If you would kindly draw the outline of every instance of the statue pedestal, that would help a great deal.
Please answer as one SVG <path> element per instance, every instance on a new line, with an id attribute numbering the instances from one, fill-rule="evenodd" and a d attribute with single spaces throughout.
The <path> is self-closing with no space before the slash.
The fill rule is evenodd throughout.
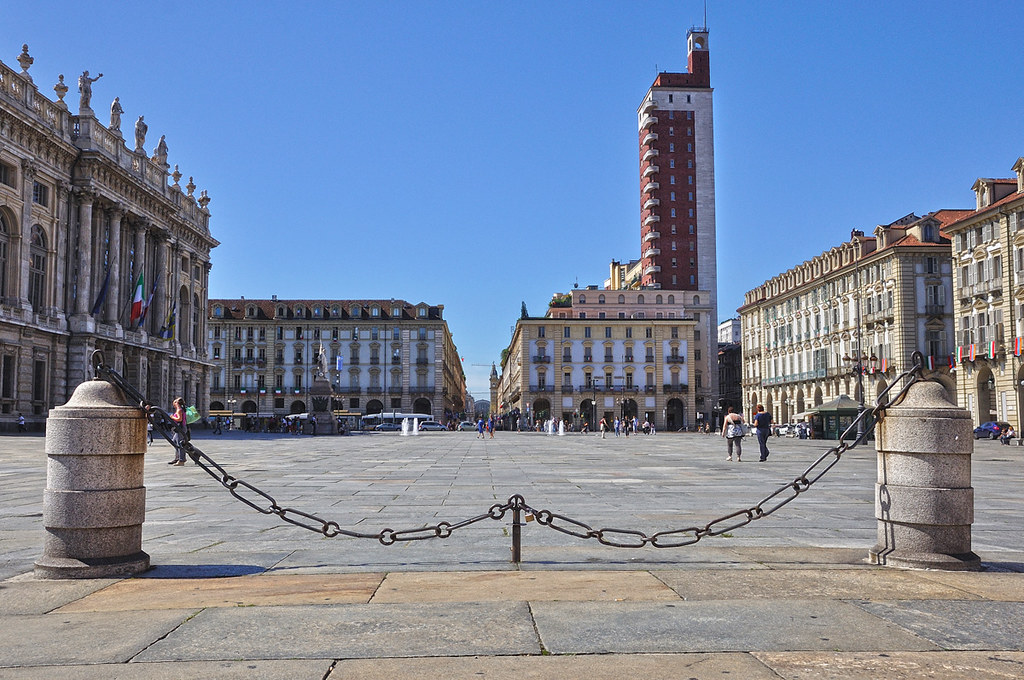
<path id="1" fill-rule="evenodd" d="M 311 401 L 309 413 L 311 419 L 315 416 L 317 423 L 316 434 L 324 434 L 335 433 L 336 427 L 331 406 L 333 391 L 331 384 L 325 377 L 316 376 L 309 392 Z M 307 423 L 307 432 L 313 434 L 311 420 Z"/>

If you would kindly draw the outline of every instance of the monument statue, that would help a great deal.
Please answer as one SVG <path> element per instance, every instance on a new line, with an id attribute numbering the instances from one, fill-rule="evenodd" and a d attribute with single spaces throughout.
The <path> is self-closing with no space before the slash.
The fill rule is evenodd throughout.
<path id="1" fill-rule="evenodd" d="M 153 160 L 160 164 L 166 165 L 168 153 L 168 148 L 165 139 L 165 135 L 161 135 L 160 139 L 154 153 Z"/>
<path id="2" fill-rule="evenodd" d="M 111 105 L 110 112 L 110 121 L 109 130 L 120 132 L 121 115 L 124 111 L 119 102 L 119 97 L 115 97 Z"/>
<path id="3" fill-rule="evenodd" d="M 89 71 L 85 70 L 78 80 L 80 95 L 80 110 L 91 110 L 90 104 L 92 93 L 92 84 L 103 76 L 102 72 L 95 78 L 89 78 Z"/>
<path id="4" fill-rule="evenodd" d="M 328 375 L 327 358 L 325 349 L 321 341 L 316 357 L 316 362 L 317 368 L 315 373 L 316 377 L 326 379 Z"/>
<path id="5" fill-rule="evenodd" d="M 144 123 L 144 117 L 140 115 L 135 125 L 135 136 L 136 146 L 135 151 L 137 152 L 144 151 L 145 138 L 148 131 L 148 125 Z"/>

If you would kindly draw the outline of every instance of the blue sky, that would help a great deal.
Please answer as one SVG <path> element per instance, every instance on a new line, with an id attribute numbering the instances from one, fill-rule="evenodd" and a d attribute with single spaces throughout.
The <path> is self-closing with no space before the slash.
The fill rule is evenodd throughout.
<path id="1" fill-rule="evenodd" d="M 210 297 L 397 298 L 443 305 L 475 397 L 487 399 L 487 378 L 525 301 L 531 314 L 541 314 L 551 293 L 604 281 L 610 260 L 639 256 L 639 180 L 635 110 L 659 70 L 685 71 L 687 27 L 703 22 L 703 2 L 553 2 L 225 3 L 54 3 L 5 2 L 0 28 L 0 59 L 15 67 L 22 43 L 29 43 L 34 81 L 50 97 L 59 72 L 72 88 L 66 99 L 77 108 L 76 76 L 84 69 L 105 74 L 93 87 L 93 106 L 103 122 L 112 97 L 121 96 L 126 131 L 141 113 L 149 125 L 148 151 L 165 134 L 172 163 L 210 193 L 213 235 L 223 243 L 213 252 Z M 715 123 L 720 319 L 733 316 L 746 290 L 848 238 L 851 229 L 869 229 L 911 212 L 974 207 L 970 187 L 978 176 L 1009 176 L 1022 144 L 1024 7 L 1015 2 L 788 2 L 710 1 L 708 11 Z"/>

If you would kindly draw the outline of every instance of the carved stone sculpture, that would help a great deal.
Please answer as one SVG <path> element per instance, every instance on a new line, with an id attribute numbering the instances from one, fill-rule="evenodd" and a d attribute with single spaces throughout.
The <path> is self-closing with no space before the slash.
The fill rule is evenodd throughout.
<path id="1" fill-rule="evenodd" d="M 92 84 L 103 76 L 102 72 L 95 78 L 89 78 L 89 71 L 85 70 L 79 78 L 78 82 L 80 94 L 80 110 L 91 110 L 90 106 L 92 93 Z"/>
<path id="2" fill-rule="evenodd" d="M 119 102 L 119 97 L 115 97 L 111 105 L 110 114 L 110 121 L 109 130 L 120 132 L 121 115 L 124 111 Z"/>
<path id="3" fill-rule="evenodd" d="M 168 148 L 165 139 L 165 135 L 161 135 L 160 139 L 153 155 L 153 160 L 159 164 L 166 165 L 168 153 Z"/>
<path id="4" fill-rule="evenodd" d="M 135 139 L 136 145 L 135 152 L 144 152 L 144 147 L 146 135 L 148 131 L 148 126 L 144 121 L 144 117 L 140 115 L 135 124 Z"/>

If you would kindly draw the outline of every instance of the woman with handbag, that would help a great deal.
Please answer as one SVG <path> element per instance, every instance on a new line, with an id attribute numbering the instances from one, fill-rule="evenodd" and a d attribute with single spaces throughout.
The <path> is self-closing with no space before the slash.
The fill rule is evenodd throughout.
<path id="1" fill-rule="evenodd" d="M 733 451 L 734 445 L 736 450 L 736 461 L 741 462 L 743 430 L 743 417 L 734 412 L 734 408 L 730 406 L 727 414 L 723 422 L 723 426 L 721 435 L 727 439 L 728 453 L 727 461 L 732 461 Z"/>
<path id="2" fill-rule="evenodd" d="M 169 418 L 180 426 L 180 431 L 177 427 L 172 436 L 171 442 L 175 449 L 175 459 L 167 463 L 170 465 L 185 466 L 186 457 L 182 444 L 190 438 L 190 432 L 189 425 L 183 398 L 179 397 L 173 400 L 174 413 Z"/>

